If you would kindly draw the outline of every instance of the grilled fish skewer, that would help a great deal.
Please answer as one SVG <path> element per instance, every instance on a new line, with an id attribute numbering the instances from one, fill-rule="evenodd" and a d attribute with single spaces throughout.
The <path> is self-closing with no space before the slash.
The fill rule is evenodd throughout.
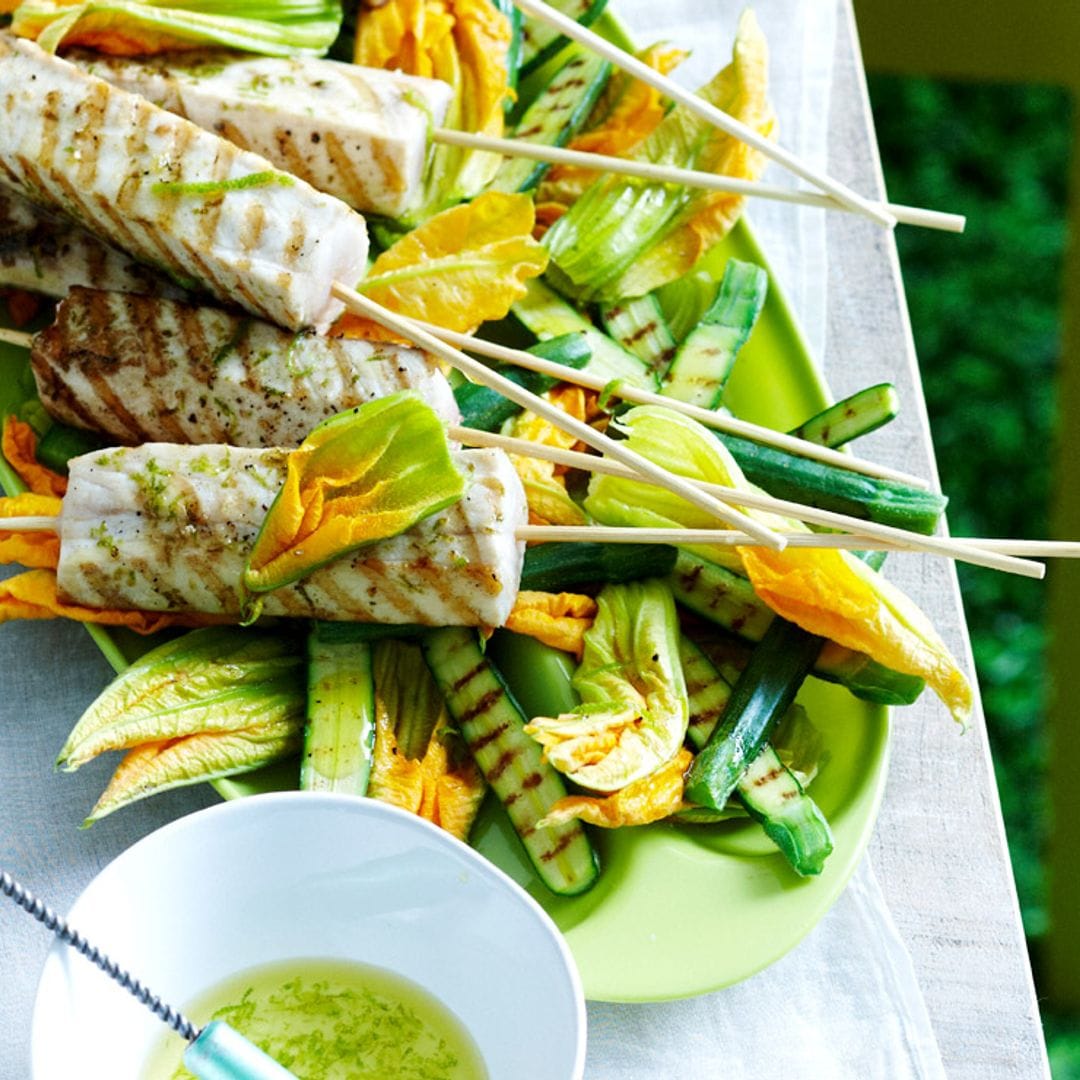
<path id="1" fill-rule="evenodd" d="M 329 290 L 334 281 L 358 282 L 365 274 L 368 244 L 365 220 L 335 199 L 274 168 L 265 160 L 47 54 L 30 42 L 0 36 L 0 80 L 5 106 L 0 112 L 0 183 L 51 209 L 66 213 L 107 241 L 115 241 L 142 261 L 163 267 L 177 280 L 196 283 L 210 293 L 290 329 L 326 329 L 345 307 Z"/>
<path id="2" fill-rule="evenodd" d="M 40 399 L 50 414 L 63 423 L 104 433 L 119 442 L 225 443 L 250 447 L 291 447 L 299 445 L 313 428 L 332 415 L 405 388 L 415 390 L 448 425 L 461 419 L 451 389 L 435 360 L 420 351 L 398 345 L 288 333 L 270 324 L 212 307 L 198 307 L 164 300 L 76 288 L 59 305 L 54 323 L 31 339 L 31 363 Z"/>
<path id="3" fill-rule="evenodd" d="M 284 482 L 287 450 L 147 444 L 139 447 L 102 450 L 72 459 L 60 522 L 60 557 L 56 579 L 61 598 L 92 607 L 127 610 L 192 612 L 241 617 L 239 587 L 245 563 L 270 504 Z M 463 499 L 406 531 L 320 568 L 298 582 L 265 594 L 265 614 L 343 621 L 496 626 L 506 621 L 517 594 L 525 545 L 514 535 L 527 519 L 524 492 L 508 458 L 501 451 L 473 450 L 454 454 L 469 483 Z"/>

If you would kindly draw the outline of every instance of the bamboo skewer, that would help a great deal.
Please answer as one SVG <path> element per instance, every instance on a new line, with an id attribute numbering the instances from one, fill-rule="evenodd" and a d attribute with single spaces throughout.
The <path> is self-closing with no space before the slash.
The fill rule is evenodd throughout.
<path id="1" fill-rule="evenodd" d="M 860 196 L 841 183 L 803 163 L 798 157 L 764 137 L 754 130 L 640 61 L 592 31 L 552 8 L 541 0 L 513 0 L 514 4 L 524 13 L 550 25 L 567 37 L 583 45 L 635 78 L 651 86 L 713 125 L 759 151 L 834 198 L 838 202 L 887 227 L 892 227 L 897 220 L 883 208 Z"/>
<path id="2" fill-rule="evenodd" d="M 649 543 L 678 545 L 761 546 L 757 539 L 740 530 L 590 526 L 549 526 L 527 525 L 515 530 L 515 539 L 531 542 L 593 542 L 634 544 Z M 1080 558 L 1080 542 L 961 537 L 953 539 L 955 548 L 966 548 L 991 554 L 1053 558 Z M 804 533 L 780 532 L 791 549 L 813 549 L 911 551 L 912 546 L 901 540 L 890 540 L 866 534 Z M 0 532 L 60 532 L 60 518 L 52 516 L 0 517 Z M 1026 571 L 1025 576 L 1042 577 L 1033 571 Z M 1028 564 L 1039 570 L 1045 569 L 1038 564 Z"/>
<path id="3" fill-rule="evenodd" d="M 332 287 L 332 294 L 343 303 L 350 312 L 373 320 L 440 357 L 462 373 L 549 421 L 559 429 L 627 466 L 639 477 L 669 490 L 722 521 L 747 531 L 767 547 L 782 550 L 784 543 L 773 531 L 709 494 L 703 492 L 685 479 L 667 471 L 616 441 L 604 435 L 476 360 L 438 339 L 414 321 L 393 313 L 337 281 Z"/>
<path id="4" fill-rule="evenodd" d="M 827 527 L 843 529 L 858 541 L 848 544 L 848 536 L 821 534 L 823 540 L 808 545 L 818 547 L 848 547 L 857 549 L 874 547 L 872 540 L 890 545 L 883 550 L 907 550 L 927 552 L 1027 577 L 1042 578 L 1046 572 L 1042 564 L 1015 557 L 1006 551 L 993 551 L 966 545 L 962 540 L 924 535 L 840 513 L 807 506 L 762 493 L 695 481 L 699 489 L 749 507 Z M 641 478 L 614 462 L 597 460 L 595 456 L 504 436 L 462 428 L 450 428 L 450 435 L 467 444 L 500 448 L 509 453 L 537 458 L 573 468 L 634 480 Z M 671 543 L 711 543 L 710 537 L 720 537 L 717 543 L 734 543 L 721 532 L 699 529 L 678 531 L 692 533 L 698 538 L 691 540 L 667 540 Z M 649 542 L 641 537 L 659 530 L 638 529 L 639 542 Z M 791 534 L 782 533 L 788 543 L 792 544 Z M 793 546 L 809 546 L 802 542 Z"/>
<path id="5" fill-rule="evenodd" d="M 33 335 L 27 332 L 0 327 L 0 342 L 2 342 L 30 349 L 33 339 Z"/>
<path id="6" fill-rule="evenodd" d="M 462 349 L 518 366 L 599 392 L 608 391 L 625 400 L 641 404 L 658 405 L 687 416 L 712 429 L 721 431 L 867 476 L 894 481 L 922 489 L 930 487 L 924 479 L 771 429 L 636 387 L 624 380 L 609 381 L 589 373 L 544 359 L 526 351 L 511 348 L 418 321 L 416 325 L 420 326 L 430 334 Z"/>
<path id="7" fill-rule="evenodd" d="M 680 545 L 706 545 L 752 547 L 759 545 L 744 533 L 731 530 L 594 526 L 552 526 L 526 525 L 515 532 L 517 539 L 538 542 L 587 542 L 632 544 L 653 543 Z M 966 547 L 990 553 L 1065 558 L 1080 558 L 1080 543 L 1039 540 L 1022 540 L 958 537 L 956 541 Z M 912 550 L 906 545 L 865 535 L 845 534 L 783 532 L 789 549 L 864 550 L 899 552 Z M 1042 577 L 1032 572 L 1023 576 Z"/>
<path id="8" fill-rule="evenodd" d="M 521 139 L 498 138 L 437 127 L 432 134 L 433 142 L 561 165 L 566 165 L 658 182 L 730 194 L 769 199 L 837 211 L 849 211 L 853 209 L 830 196 L 810 191 L 695 170 L 664 166 L 612 156 L 529 142 Z M 966 226 L 966 218 L 961 215 L 890 203 L 873 205 L 894 217 L 896 222 L 961 234 Z"/>

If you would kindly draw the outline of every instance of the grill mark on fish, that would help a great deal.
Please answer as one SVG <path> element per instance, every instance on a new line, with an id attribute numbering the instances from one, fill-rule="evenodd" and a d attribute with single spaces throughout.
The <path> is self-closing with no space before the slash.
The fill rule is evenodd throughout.
<path id="1" fill-rule="evenodd" d="M 199 239 L 207 248 L 212 247 L 218 235 L 225 201 L 225 196 L 223 192 L 207 200 L 199 224 Z M 217 146 L 211 172 L 213 183 L 223 183 L 228 179 L 236 153 L 226 142 L 221 142 Z M 191 140 L 197 133 L 198 129 L 189 124 L 184 126 L 183 146 L 177 150 L 182 155 L 186 153 Z"/>
<path id="2" fill-rule="evenodd" d="M 431 626 L 431 619 L 405 592 L 392 584 L 386 571 L 386 562 L 377 558 L 366 558 L 360 564 L 360 568 L 370 577 L 370 583 L 366 589 L 370 599 L 381 598 L 402 616 L 402 622 L 418 622 Z"/>
<path id="3" fill-rule="evenodd" d="M 96 563 L 87 560 L 79 564 L 79 572 L 83 580 L 92 591 L 96 601 L 96 606 L 121 610 L 130 609 L 130 603 L 126 602 L 125 598 L 114 582 L 112 575 Z"/>
<path id="4" fill-rule="evenodd" d="M 249 251 L 254 249 L 258 246 L 266 225 L 266 215 L 263 206 L 256 202 L 245 211 L 243 228 L 241 235 L 240 242 L 243 249 Z"/>
<path id="5" fill-rule="evenodd" d="M 395 193 L 400 193 L 406 189 L 406 181 L 390 156 L 383 150 L 379 141 L 375 140 L 371 146 L 372 157 L 375 163 L 379 168 L 386 186 Z"/>
<path id="6" fill-rule="evenodd" d="M 39 334 L 35 339 L 31 354 L 31 361 L 40 396 L 47 409 L 59 420 L 90 430 L 100 430 L 103 425 L 97 414 L 89 409 L 69 387 L 68 382 L 58 369 L 57 356 L 52 339 Z M 66 352 L 60 350 L 60 356 L 68 360 Z M 90 362 L 97 362 L 95 357 Z"/>
<path id="7" fill-rule="evenodd" d="M 133 229 L 129 227 L 122 213 L 118 212 L 104 195 L 98 194 L 95 200 L 121 238 L 126 237 L 128 241 L 121 240 L 122 245 L 141 252 L 145 259 L 156 261 L 168 271 L 184 278 L 188 275 L 184 266 L 152 230 L 142 226 L 143 241 L 139 239 Z M 151 245 L 157 254 L 157 261 L 149 250 Z"/>
<path id="8" fill-rule="evenodd" d="M 172 565 L 178 566 L 182 573 L 186 571 L 189 576 L 197 580 L 212 597 L 215 608 L 209 613 L 218 614 L 238 614 L 239 608 L 235 588 L 230 588 L 214 570 L 208 559 L 200 552 L 185 551 L 181 548 L 178 554 L 174 555 Z M 185 602 L 184 607 L 189 610 L 195 605 Z M 199 607 L 208 607 L 205 603 Z"/>
<path id="9" fill-rule="evenodd" d="M 280 127 L 274 130 L 274 141 L 280 156 L 279 160 L 284 164 L 286 171 L 310 183 L 313 174 L 298 149 L 290 131 Z"/>
<path id="10" fill-rule="evenodd" d="M 82 365 L 82 372 L 107 415 L 115 416 L 125 428 L 126 441 L 136 442 L 146 437 L 145 425 L 127 406 L 123 397 L 116 392 L 110 378 L 122 364 L 112 339 L 112 330 L 118 325 L 113 302 L 113 294 L 93 292 L 88 295 L 83 335 L 91 362 Z"/>
<path id="11" fill-rule="evenodd" d="M 72 138 L 77 150 L 76 159 L 78 163 L 75 181 L 80 190 L 90 190 L 97 179 L 100 148 L 100 133 L 104 124 L 110 91 L 107 84 L 99 83 L 92 86 L 91 93 L 76 106 L 75 114 L 79 119 L 79 127 Z"/>
<path id="12" fill-rule="evenodd" d="M 337 605 L 339 610 L 346 611 L 355 607 L 355 598 L 335 580 L 330 573 L 317 576 L 312 583 L 317 585 L 320 590 L 325 593 L 332 603 Z M 279 593 L 283 592 L 287 594 L 288 590 L 279 590 Z M 320 611 L 326 611 L 325 607 Z"/>
<path id="13" fill-rule="evenodd" d="M 293 217 L 290 223 L 290 233 L 284 249 L 285 262 L 287 266 L 294 266 L 303 250 L 306 239 L 305 223 L 301 217 Z"/>
<path id="14" fill-rule="evenodd" d="M 41 147 L 40 155 L 43 160 L 50 161 L 54 160 L 58 138 L 58 133 L 61 102 L 61 96 L 58 91 L 52 90 L 45 97 L 45 107 L 42 112 Z"/>
<path id="15" fill-rule="evenodd" d="M 171 442 L 186 442 L 186 430 L 175 414 L 175 409 L 165 401 L 163 388 L 167 385 L 166 379 L 172 366 L 169 361 L 168 353 L 171 337 L 165 335 L 166 328 L 159 316 L 162 309 L 156 305 L 133 305 L 117 294 L 107 294 L 118 297 L 114 305 L 114 316 L 118 325 L 129 324 L 140 342 L 147 388 L 151 398 L 150 415 Z M 144 438 L 149 437 L 149 433 L 144 433 Z"/>
<path id="16" fill-rule="evenodd" d="M 224 138 L 238 147 L 243 150 L 250 150 L 250 144 L 241 131 L 236 125 L 229 121 L 220 121 L 215 127 L 219 128 L 219 133 Z"/>
<path id="17" fill-rule="evenodd" d="M 193 365 L 201 366 L 206 364 L 211 360 L 210 347 L 206 336 L 204 323 L 200 315 L 200 309 L 186 305 L 177 305 L 171 309 L 176 312 L 180 326 L 180 346 Z"/>
<path id="18" fill-rule="evenodd" d="M 328 158 L 337 170 L 348 194 L 348 201 L 354 205 L 363 205 L 365 201 L 365 185 L 355 168 L 339 137 L 331 131 L 325 131 L 323 140 Z"/>

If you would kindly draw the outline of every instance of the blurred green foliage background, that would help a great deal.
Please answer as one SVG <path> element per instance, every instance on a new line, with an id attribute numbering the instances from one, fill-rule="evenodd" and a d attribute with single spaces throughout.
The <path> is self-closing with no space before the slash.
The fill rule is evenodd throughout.
<path id="1" fill-rule="evenodd" d="M 1062 271 L 1065 246 L 1068 166 L 1072 128 L 1070 93 L 1054 87 L 952 83 L 879 74 L 870 78 L 870 90 L 890 199 L 897 202 L 964 212 L 969 226 L 963 237 L 899 228 L 897 239 L 943 488 L 950 495 L 949 526 L 956 534 L 1039 538 L 1047 536 L 1055 415 L 1055 374 L 1060 355 Z M 962 565 L 959 570 L 1021 906 L 1038 979 L 1039 940 L 1046 930 L 1045 846 L 1049 828 L 1046 785 L 1046 592 L 1044 584 Z M 1044 1014 L 1054 1079 L 1080 1078 L 1080 1018 Z"/>

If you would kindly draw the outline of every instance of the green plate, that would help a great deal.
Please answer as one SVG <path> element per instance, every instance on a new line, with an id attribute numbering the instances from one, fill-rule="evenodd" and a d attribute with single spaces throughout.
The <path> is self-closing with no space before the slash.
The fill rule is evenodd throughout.
<path id="1" fill-rule="evenodd" d="M 722 988 L 748 977 L 786 954 L 811 930 L 838 897 L 868 844 L 885 784 L 888 752 L 888 711 L 858 701 L 842 689 L 811 679 L 799 697 L 825 740 L 826 758 L 811 791 L 832 826 L 836 847 L 818 879 L 799 879 L 756 824 L 735 822 L 709 827 L 654 826 L 610 832 L 593 831 L 604 869 L 597 887 L 583 897 L 568 899 L 553 896 L 535 877 L 502 809 L 489 798 L 471 838 L 474 846 L 528 890 L 547 910 L 567 938 L 580 970 L 586 994 L 593 1001 L 648 1002 L 691 996 Z M 783 430 L 793 427 L 826 405 L 828 398 L 796 325 L 778 289 L 772 288 L 758 324 L 736 365 L 724 400 L 739 416 Z M 297 764 L 286 764 L 214 783 L 225 799 L 297 786 Z M 0 347 L 0 411 L 10 411 L 27 396 L 26 351 Z M 748 228 L 742 223 L 706 258 L 706 266 L 718 277 L 729 256 L 767 265 Z M 94 640 L 117 669 L 149 647 L 144 640 L 90 627 Z M 619 29 L 606 19 L 602 29 L 625 44 Z"/>
<path id="2" fill-rule="evenodd" d="M 502 809 L 490 798 L 472 834 L 471 843 L 531 893 L 553 918 L 571 945 L 589 1000 L 650 1003 L 713 991 L 745 979 L 786 954 L 816 925 L 843 889 L 869 841 L 884 788 L 888 754 L 888 711 L 857 700 L 841 688 L 810 678 L 799 697 L 823 737 L 827 755 L 811 790 L 833 829 L 835 849 L 818 879 L 799 879 L 755 822 L 731 822 L 706 828 L 659 825 L 613 831 L 592 830 L 603 866 L 598 885 L 583 897 L 563 898 L 552 895 L 536 877 Z M 725 400 L 741 416 L 779 429 L 790 429 L 827 404 L 826 392 L 779 290 L 771 289 L 759 322 L 736 363 Z M 296 786 L 297 766 L 290 764 L 214 783 L 225 799 Z M 708 258 L 705 266 L 719 276 L 730 256 L 767 265 L 747 227 L 741 224 Z"/>

